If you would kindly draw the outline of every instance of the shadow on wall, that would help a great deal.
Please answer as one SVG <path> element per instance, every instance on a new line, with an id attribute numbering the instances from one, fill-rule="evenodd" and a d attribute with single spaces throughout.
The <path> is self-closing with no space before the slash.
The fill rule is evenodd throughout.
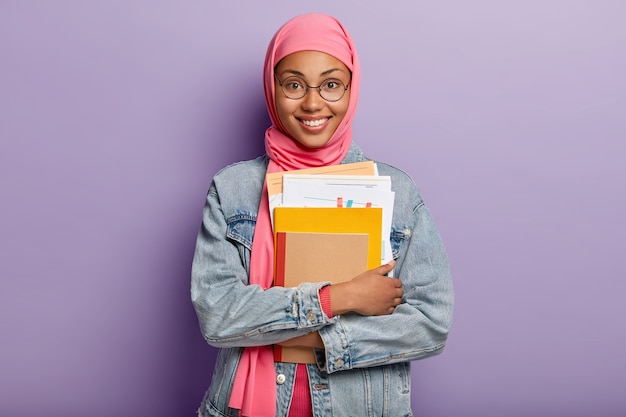
<path id="1" fill-rule="evenodd" d="M 156 265 L 155 271 L 161 278 L 160 290 L 153 294 L 160 299 L 154 301 L 154 309 L 148 325 L 159 327 L 153 332 L 160 333 L 155 340 L 162 345 L 151 348 L 149 355 L 155 355 L 154 364 L 161 369 L 154 375 L 162 381 L 146 381 L 156 389 L 155 394 L 167 395 L 168 399 L 155 399 L 155 404 L 161 402 L 160 408 L 155 405 L 154 415 L 175 412 L 181 415 L 193 415 L 201 401 L 212 375 L 217 349 L 208 345 L 202 337 L 190 295 L 191 266 L 196 238 L 201 222 L 201 208 L 192 201 L 181 200 L 165 217 L 169 218 L 164 223 L 168 229 L 155 250 L 159 252 L 153 259 L 160 259 L 160 265 Z"/>
<path id="2" fill-rule="evenodd" d="M 249 71 L 241 76 L 242 84 L 235 90 L 229 85 L 221 85 L 211 86 L 211 90 L 205 92 L 206 102 L 202 104 L 202 117 L 203 125 L 199 127 L 195 136 L 199 143 L 195 144 L 198 154 L 193 158 L 201 158 L 205 167 L 209 167 L 211 176 L 222 168 L 236 162 L 255 158 L 265 153 L 264 140 L 265 131 L 271 124 L 267 111 L 262 86 L 256 73 Z M 206 183 L 209 184 L 210 178 L 206 178 Z M 214 115 L 219 114 L 219 119 Z"/>
<path id="3" fill-rule="evenodd" d="M 240 161 L 255 158 L 265 153 L 264 142 L 264 134 L 270 123 L 261 89 L 258 84 L 258 77 L 248 76 L 243 78 L 251 81 L 241 89 L 242 93 L 229 96 L 224 92 L 214 91 L 209 95 L 210 99 L 207 108 L 220 107 L 220 114 L 231 115 L 227 119 L 216 121 L 208 115 L 198 137 L 201 143 L 195 147 L 199 153 L 193 157 L 202 159 L 203 171 L 207 173 L 207 178 L 195 179 L 206 188 L 199 188 L 198 201 L 203 203 L 212 175 L 227 165 Z M 180 410 L 188 410 L 191 404 L 197 407 L 210 383 L 214 367 L 218 349 L 207 344 L 201 334 L 197 318 L 189 294 L 189 284 L 191 273 L 191 266 L 196 238 L 202 219 L 201 207 L 190 205 L 180 211 L 187 211 L 184 224 L 179 227 L 180 234 L 170 240 L 169 249 L 176 252 L 172 267 L 172 275 L 186 277 L 177 281 L 175 292 L 176 301 L 174 322 L 171 327 L 177 329 L 178 338 L 181 342 L 177 354 L 180 358 L 177 390 L 179 394 Z M 258 94 L 251 96 L 250 91 L 258 90 Z"/>

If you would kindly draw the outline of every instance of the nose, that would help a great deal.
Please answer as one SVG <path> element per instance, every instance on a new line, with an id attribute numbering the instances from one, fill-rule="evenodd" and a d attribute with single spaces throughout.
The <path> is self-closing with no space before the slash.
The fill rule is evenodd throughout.
<path id="1" fill-rule="evenodd" d="M 310 112 L 318 110 L 324 106 L 324 100 L 320 94 L 319 88 L 309 88 L 306 94 L 303 98 L 302 104 L 301 105 L 303 109 Z"/>

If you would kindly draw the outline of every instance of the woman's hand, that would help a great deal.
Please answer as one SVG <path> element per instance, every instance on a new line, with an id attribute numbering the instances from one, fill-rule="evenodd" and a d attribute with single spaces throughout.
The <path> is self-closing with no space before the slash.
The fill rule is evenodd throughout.
<path id="1" fill-rule="evenodd" d="M 330 290 L 331 308 L 334 315 L 338 315 L 353 312 L 367 316 L 391 314 L 400 303 L 403 293 L 401 280 L 394 278 L 390 278 L 385 275 L 391 271 L 395 266 L 395 260 L 389 263 L 368 271 L 346 282 L 331 285 Z"/>

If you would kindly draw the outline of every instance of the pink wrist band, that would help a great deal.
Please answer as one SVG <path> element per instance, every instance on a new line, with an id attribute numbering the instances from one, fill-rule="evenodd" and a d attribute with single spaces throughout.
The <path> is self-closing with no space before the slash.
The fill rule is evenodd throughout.
<path id="1" fill-rule="evenodd" d="M 320 289 L 319 294 L 319 299 L 321 307 L 323 311 L 327 317 L 332 318 L 333 316 L 331 307 L 330 290 L 330 284 Z"/>

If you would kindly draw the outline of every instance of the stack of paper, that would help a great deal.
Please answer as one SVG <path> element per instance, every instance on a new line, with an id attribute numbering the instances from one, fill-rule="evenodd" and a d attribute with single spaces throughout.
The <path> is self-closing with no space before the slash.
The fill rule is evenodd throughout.
<path id="1" fill-rule="evenodd" d="M 374 162 L 349 164 L 317 169 L 268 174 L 268 186 L 275 240 L 275 270 L 274 285 L 294 287 L 304 282 L 340 282 L 349 280 L 362 273 L 392 259 L 391 249 L 388 239 L 390 230 L 394 196 L 389 177 L 377 176 Z M 313 349 L 307 348 L 303 349 L 275 346 L 275 360 L 284 362 L 315 363 Z"/>

